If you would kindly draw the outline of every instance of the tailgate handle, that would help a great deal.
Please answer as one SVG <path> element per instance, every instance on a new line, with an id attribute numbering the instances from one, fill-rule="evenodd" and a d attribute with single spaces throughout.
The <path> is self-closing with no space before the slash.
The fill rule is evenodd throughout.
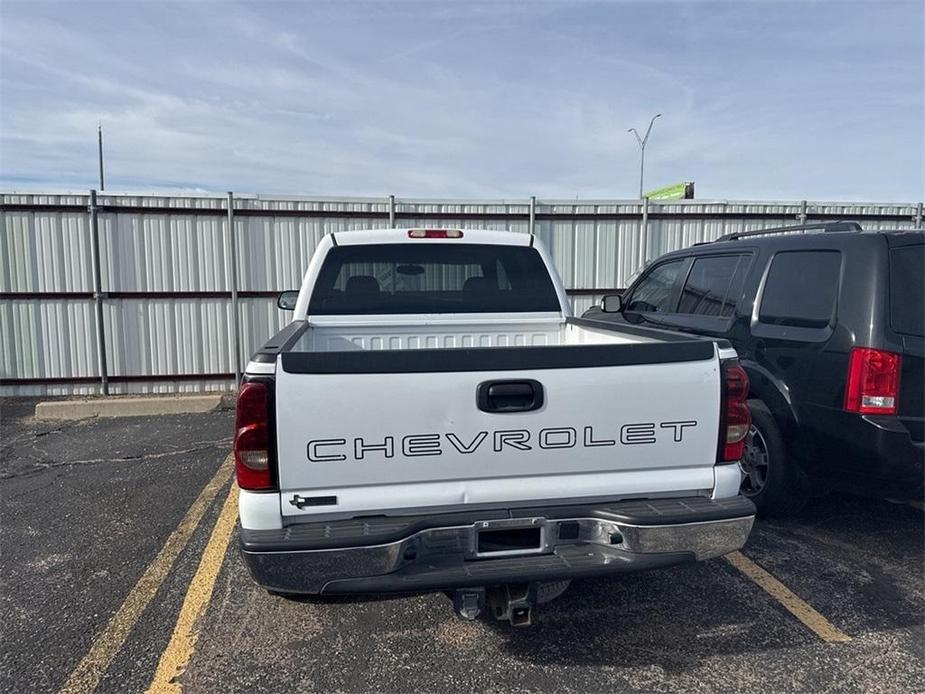
<path id="1" fill-rule="evenodd" d="M 543 385 L 536 380 L 526 379 L 522 380 L 488 381 L 479 384 L 477 391 L 477 403 L 480 410 L 486 412 L 501 413 L 526 412 L 536 410 L 543 406 L 544 398 Z"/>

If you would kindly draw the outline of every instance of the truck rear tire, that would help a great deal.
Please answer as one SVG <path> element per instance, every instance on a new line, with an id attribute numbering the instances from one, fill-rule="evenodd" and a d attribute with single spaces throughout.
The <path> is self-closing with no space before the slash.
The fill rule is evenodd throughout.
<path id="1" fill-rule="evenodd" d="M 763 401 L 751 398 L 748 403 L 752 418 L 752 426 L 748 435 L 741 465 L 743 473 L 741 492 L 755 503 L 760 516 L 786 516 L 798 512 L 805 504 L 807 496 L 807 485 L 805 475 L 788 453 L 781 431 L 769 409 Z"/>

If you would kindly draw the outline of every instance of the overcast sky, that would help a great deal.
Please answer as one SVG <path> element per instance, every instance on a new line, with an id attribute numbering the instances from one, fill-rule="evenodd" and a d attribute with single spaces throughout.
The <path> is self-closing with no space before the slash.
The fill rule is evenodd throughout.
<path id="1" fill-rule="evenodd" d="M 652 113 L 661 112 L 647 148 L 646 189 L 693 179 L 700 199 L 741 199 L 919 201 L 925 193 L 925 2 L 648 2 L 414 3 L 22 2 L 4 0 L 0 6 L 0 185 L 4 190 L 83 189 L 96 185 L 96 124 L 101 120 L 105 134 L 107 190 L 194 189 L 266 193 L 438 197 L 635 197 L 638 193 L 639 149 L 627 127 L 645 128 Z"/>

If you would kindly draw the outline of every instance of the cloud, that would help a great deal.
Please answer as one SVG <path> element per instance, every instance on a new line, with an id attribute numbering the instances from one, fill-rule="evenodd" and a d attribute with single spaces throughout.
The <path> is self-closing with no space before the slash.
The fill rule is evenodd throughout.
<path id="1" fill-rule="evenodd" d="M 925 192 L 923 65 L 925 42 L 920 33 L 897 30 L 925 19 L 921 3 L 846 4 L 842 3 L 384 3 L 288 4 L 138 3 L 4 3 L 0 34 L 0 184 L 7 188 L 59 186 L 86 188 L 95 184 L 95 127 L 102 120 L 106 139 L 107 181 L 111 188 L 197 188 L 245 192 L 466 197 L 634 197 L 638 184 L 638 147 L 626 128 L 644 126 L 653 112 L 662 112 L 647 150 L 647 187 L 695 179 L 702 197 L 916 200 Z"/>

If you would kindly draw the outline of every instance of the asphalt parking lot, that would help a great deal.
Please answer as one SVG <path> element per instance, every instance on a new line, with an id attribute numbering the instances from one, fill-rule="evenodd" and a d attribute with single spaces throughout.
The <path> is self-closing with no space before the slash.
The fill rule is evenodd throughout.
<path id="1" fill-rule="evenodd" d="M 925 680 L 925 589 L 923 585 L 923 514 L 921 507 L 836 495 L 818 499 L 798 517 L 784 521 L 759 521 L 741 557 L 598 580 L 575 582 L 564 596 L 539 610 L 533 628 L 514 629 L 503 623 L 460 621 L 443 594 L 398 597 L 382 601 L 324 599 L 295 601 L 269 595 L 252 584 L 234 548 L 234 496 L 228 459 L 231 412 L 69 422 L 38 422 L 31 418 L 32 401 L 2 401 L 0 532 L 2 563 L 0 690 L 7 691 L 275 691 L 856 691 L 875 692 L 922 691 Z"/>

